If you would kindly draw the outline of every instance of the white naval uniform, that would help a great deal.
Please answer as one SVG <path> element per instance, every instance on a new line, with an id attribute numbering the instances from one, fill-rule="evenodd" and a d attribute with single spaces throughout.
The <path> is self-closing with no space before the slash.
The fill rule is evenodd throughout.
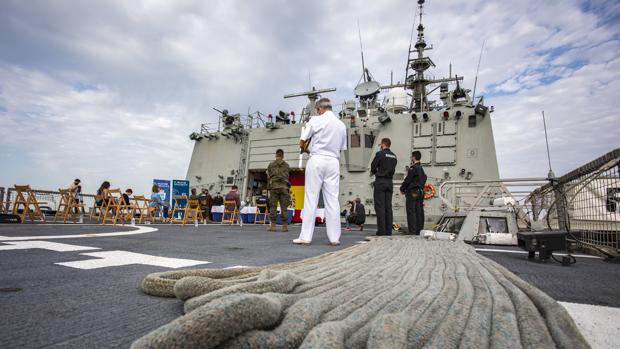
<path id="1" fill-rule="evenodd" d="M 320 192 L 322 190 L 325 207 L 325 217 L 328 239 L 332 242 L 339 242 L 341 233 L 339 195 L 340 167 L 340 152 L 347 149 L 346 125 L 331 111 L 327 111 L 319 116 L 315 116 L 306 124 L 301 136 L 301 140 L 312 138 L 310 157 L 305 167 L 304 210 L 301 233 L 299 239 L 306 241 L 312 241 L 315 224 L 316 211 Z"/>

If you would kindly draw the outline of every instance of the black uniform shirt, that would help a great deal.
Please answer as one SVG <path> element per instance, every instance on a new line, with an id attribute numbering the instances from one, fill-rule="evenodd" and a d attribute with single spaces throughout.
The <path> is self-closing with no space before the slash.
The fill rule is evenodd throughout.
<path id="1" fill-rule="evenodd" d="M 397 163 L 397 158 L 395 154 L 389 149 L 383 149 L 377 153 L 371 164 L 371 173 L 375 175 L 377 179 L 378 178 L 383 178 L 392 179 L 394 174 Z"/>
<path id="2" fill-rule="evenodd" d="M 422 167 L 418 162 L 412 166 L 410 168 L 405 179 L 404 180 L 400 188 L 400 192 L 410 192 L 416 189 L 423 189 L 427 179 L 427 177 Z"/>

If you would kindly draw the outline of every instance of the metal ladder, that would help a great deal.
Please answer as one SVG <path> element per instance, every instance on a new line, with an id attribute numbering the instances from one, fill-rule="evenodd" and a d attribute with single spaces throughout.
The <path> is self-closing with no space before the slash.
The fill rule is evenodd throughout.
<path id="1" fill-rule="evenodd" d="M 240 158 L 238 167 L 238 171 L 235 177 L 235 183 L 241 190 L 243 193 L 244 189 L 242 187 L 247 165 L 246 161 L 249 144 L 249 131 L 248 131 L 251 127 L 253 118 L 249 115 L 248 115 L 241 139 L 241 147 Z"/>

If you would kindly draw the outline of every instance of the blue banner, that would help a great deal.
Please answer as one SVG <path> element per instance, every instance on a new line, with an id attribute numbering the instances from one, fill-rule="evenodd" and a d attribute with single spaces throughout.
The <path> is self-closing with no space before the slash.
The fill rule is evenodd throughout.
<path id="1" fill-rule="evenodd" d="M 159 188 L 159 194 L 162 200 L 165 204 L 169 205 L 171 197 L 170 194 L 170 181 L 168 180 L 154 179 L 153 184 L 158 186 Z"/>
<path id="2" fill-rule="evenodd" d="M 172 183 L 172 195 L 184 195 L 189 196 L 190 190 L 190 181 L 188 180 L 173 180 Z"/>
<path id="3" fill-rule="evenodd" d="M 173 180 L 172 183 L 172 197 L 174 201 L 174 196 L 186 195 L 188 198 L 190 189 L 190 184 L 189 180 Z M 183 207 L 187 204 L 187 200 L 178 200 L 177 206 L 182 207 Z M 182 212 L 180 212 L 180 218 L 184 217 L 183 216 Z M 173 204 L 174 206 L 174 202 L 173 200 Z"/>

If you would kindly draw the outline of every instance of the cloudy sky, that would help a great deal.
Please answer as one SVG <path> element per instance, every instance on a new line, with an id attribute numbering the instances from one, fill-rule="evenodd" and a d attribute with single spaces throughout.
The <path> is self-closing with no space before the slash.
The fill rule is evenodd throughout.
<path id="1" fill-rule="evenodd" d="M 393 71 L 396 80 L 402 80 L 415 8 L 415 0 L 349 1 L 218 1 L 111 1 L 19 1 L 1 0 L 0 11 L 0 186 L 27 183 L 44 190 L 67 186 L 74 177 L 82 178 L 88 191 L 94 191 L 102 180 L 110 180 L 115 187 L 133 187 L 139 192 L 146 192 L 153 178 L 185 178 L 193 144 L 187 136 L 203 123 L 217 120 L 212 108 L 226 108 L 234 112 L 300 110 L 306 102 L 302 99 L 282 100 L 283 94 L 306 90 L 310 82 L 317 87 L 336 87 L 339 91 L 329 96 L 338 102 L 350 98 L 361 74 L 357 21 L 361 24 L 366 64 L 376 79 L 387 84 Z M 620 145 L 620 3 L 616 0 L 513 0 L 427 1 L 425 23 L 428 41 L 435 47 L 429 54 L 437 65 L 435 77 L 447 75 L 450 62 L 454 73 L 465 76 L 465 87 L 472 88 L 481 44 L 486 41 L 478 82 L 478 92 L 496 110 L 492 115 L 501 177 L 544 176 L 548 172 L 540 111 L 546 111 L 553 167 L 559 175 Z"/>

